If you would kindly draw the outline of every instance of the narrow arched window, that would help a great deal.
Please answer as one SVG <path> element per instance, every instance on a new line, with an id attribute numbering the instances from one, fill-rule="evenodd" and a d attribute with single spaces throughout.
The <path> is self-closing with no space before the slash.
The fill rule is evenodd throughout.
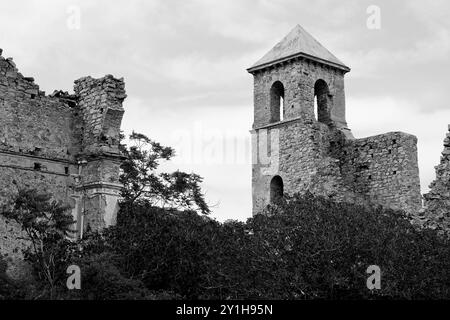
<path id="1" fill-rule="evenodd" d="M 331 102 L 329 89 L 327 84 L 324 80 L 320 79 L 315 82 L 314 89 L 314 113 L 317 121 L 327 124 L 330 124 L 330 112 Z"/>
<path id="2" fill-rule="evenodd" d="M 270 111 L 271 117 L 270 122 L 275 122 L 282 121 L 284 118 L 284 88 L 283 84 L 279 81 L 276 81 L 272 86 L 270 90 Z"/>
<path id="3" fill-rule="evenodd" d="M 281 177 L 277 175 L 273 177 L 270 183 L 270 203 L 274 203 L 278 202 L 283 198 L 284 190 L 283 181 Z"/>
<path id="4" fill-rule="evenodd" d="M 318 121 L 318 110 L 317 97 L 315 93 L 314 96 L 314 116 L 316 121 Z"/>

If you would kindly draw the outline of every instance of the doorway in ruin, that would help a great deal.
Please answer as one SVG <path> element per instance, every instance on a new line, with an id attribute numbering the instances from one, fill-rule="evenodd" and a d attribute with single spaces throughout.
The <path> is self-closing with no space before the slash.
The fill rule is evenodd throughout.
<path id="1" fill-rule="evenodd" d="M 275 203 L 280 201 L 283 197 L 284 191 L 283 179 L 278 175 L 273 177 L 270 183 L 270 203 Z"/>

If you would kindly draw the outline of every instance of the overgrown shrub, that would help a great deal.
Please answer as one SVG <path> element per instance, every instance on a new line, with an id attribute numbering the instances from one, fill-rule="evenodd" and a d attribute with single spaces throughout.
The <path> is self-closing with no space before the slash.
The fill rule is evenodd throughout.
<path id="1" fill-rule="evenodd" d="M 302 197 L 296 196 L 272 210 L 273 215 L 260 215 L 249 221 L 249 227 L 253 228 L 256 242 L 269 241 L 267 251 L 272 250 L 282 268 L 289 274 L 285 279 L 296 279 L 284 283 L 287 292 L 301 292 L 304 298 L 351 298 L 428 299 L 450 298 L 450 241 L 438 237 L 435 231 L 423 229 L 419 230 L 412 226 L 404 212 L 383 209 L 379 207 L 370 209 L 343 203 L 334 203 L 325 199 L 307 195 Z M 381 269 L 382 278 L 381 290 L 372 292 L 366 288 L 367 267 L 371 265 L 378 265 Z"/>
<path id="2" fill-rule="evenodd" d="M 34 287 L 25 288 L 5 275 L 6 265 L 0 258 L 0 299 L 93 299 L 98 300 L 121 299 L 381 299 L 450 299 L 450 241 L 438 237 L 436 231 L 414 228 L 402 212 L 375 208 L 371 209 L 343 203 L 334 203 L 326 199 L 298 195 L 269 208 L 265 212 L 250 219 L 246 223 L 235 221 L 222 223 L 193 211 L 181 211 L 153 207 L 145 203 L 134 204 L 133 210 L 128 210 L 131 206 L 122 206 L 117 225 L 98 233 L 90 233 L 81 241 L 67 241 L 59 235 L 54 243 L 51 236 L 56 234 L 52 223 L 49 234 L 42 229 L 42 250 L 27 258 L 35 267 L 38 282 Z M 81 268 L 82 289 L 69 291 L 66 286 L 66 268 L 73 263 Z M 381 289 L 372 291 L 366 287 L 367 269 L 371 264 L 381 267 Z M 39 276 L 43 262 L 51 267 L 54 282 L 50 283 L 47 276 Z M 38 215 L 32 208 L 20 213 L 35 212 L 29 216 L 33 219 Z M 38 208 L 48 208 L 46 203 Z M 19 208 L 30 208 L 26 205 Z"/>
<path id="3" fill-rule="evenodd" d="M 437 237 L 435 231 L 415 229 L 403 213 L 379 208 L 370 209 L 347 204 L 337 204 L 325 199 L 308 195 L 294 197 L 261 215 L 256 216 L 245 223 L 231 222 L 221 224 L 216 221 L 192 212 L 180 212 L 145 206 L 137 206 L 132 213 L 121 210 L 118 226 L 108 229 L 103 244 L 105 249 L 121 257 L 120 270 L 128 277 L 140 280 L 148 290 L 169 290 L 191 299 L 259 299 L 349 299 L 362 298 L 393 299 L 450 298 L 450 247 L 448 241 Z M 381 267 L 382 277 L 381 290 L 370 291 L 366 286 L 367 268 L 370 264 Z"/>

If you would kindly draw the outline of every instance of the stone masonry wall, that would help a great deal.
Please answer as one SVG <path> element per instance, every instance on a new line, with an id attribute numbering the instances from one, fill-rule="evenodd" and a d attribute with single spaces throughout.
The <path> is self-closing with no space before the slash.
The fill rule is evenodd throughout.
<path id="1" fill-rule="evenodd" d="M 297 59 L 254 72 L 254 120 L 252 133 L 253 143 L 252 189 L 253 197 L 253 214 L 259 213 L 270 201 L 270 182 L 276 176 L 280 176 L 283 182 L 284 192 L 289 194 L 310 192 L 336 200 L 366 205 L 381 205 L 395 209 L 402 209 L 412 215 L 422 209 L 417 157 L 417 138 L 406 133 L 394 132 L 356 140 L 347 127 L 345 114 L 344 71 L 305 59 Z M 274 83 L 280 81 L 284 88 L 284 121 L 273 122 L 271 115 L 271 88 Z M 319 122 L 314 115 L 314 98 L 316 93 L 319 101 L 327 100 L 326 108 L 318 106 L 319 117 L 332 120 L 325 122 Z M 315 91 L 316 83 L 320 83 L 326 94 Z"/>
<path id="2" fill-rule="evenodd" d="M 25 77 L 19 72 L 11 58 L 4 58 L 0 48 L 0 207 L 13 199 L 15 193 L 21 188 L 32 188 L 51 193 L 55 199 L 70 205 L 78 232 L 82 228 L 98 229 L 115 223 L 115 215 L 118 209 L 118 199 L 120 198 L 119 167 L 122 156 L 118 150 L 120 126 L 124 111 L 122 103 L 126 96 L 123 79 L 117 79 L 110 75 L 97 79 L 85 77 L 75 81 L 74 94 L 58 91 L 50 95 L 45 95 L 31 77 Z M 8 259 L 9 265 L 8 273 L 15 278 L 23 278 L 24 270 L 21 249 L 27 245 L 19 226 L 0 215 L 0 254 Z"/>
<path id="3" fill-rule="evenodd" d="M 270 194 L 270 182 L 276 174 L 282 178 L 284 186 L 284 192 L 290 194 L 310 192 L 314 194 L 324 196 L 337 201 L 344 201 L 362 204 L 369 202 L 368 196 L 353 189 L 353 185 L 346 184 L 341 171 L 342 163 L 340 159 L 332 156 L 330 146 L 330 136 L 337 135 L 345 139 L 344 134 L 338 130 L 332 130 L 325 124 L 309 119 L 295 119 L 252 131 L 255 141 L 253 149 L 255 159 L 252 170 L 253 202 L 253 214 L 260 213 L 269 202 Z M 266 152 L 269 157 L 262 161 Z"/>
<path id="4" fill-rule="evenodd" d="M 305 118 L 314 119 L 314 86 L 317 80 L 321 79 L 325 81 L 328 85 L 331 106 L 330 107 L 330 115 L 333 122 L 338 128 L 346 128 L 345 111 L 344 71 L 333 68 L 303 59 L 301 59 L 254 73 L 254 119 L 253 128 L 258 128 L 270 124 L 270 88 L 275 81 L 279 81 L 283 84 L 285 92 L 284 101 L 285 110 L 284 115 L 285 120 L 300 118 Z"/>
<path id="5" fill-rule="evenodd" d="M 341 150 L 339 157 L 341 161 L 341 171 L 345 184 L 356 190 L 369 196 L 371 202 L 395 209 L 400 209 L 410 213 L 417 213 L 422 207 L 421 202 L 420 185 L 417 154 L 417 138 L 412 135 L 400 132 L 393 132 L 361 139 L 347 140 L 345 146 Z"/>
<path id="6" fill-rule="evenodd" d="M 35 84 L 33 79 L 22 76 L 18 71 L 11 59 L 4 59 L 0 55 L 0 150 L 64 160 L 74 160 L 74 156 L 81 150 L 77 142 L 82 125 L 76 118 L 76 109 L 72 108 L 63 100 L 55 97 L 47 96 L 39 90 L 39 86 Z"/>
<path id="7" fill-rule="evenodd" d="M 4 205 L 13 198 L 19 188 L 35 188 L 52 193 L 57 200 L 69 200 L 68 195 L 74 191 L 70 173 L 76 171 L 73 163 L 76 155 L 81 150 L 77 140 L 81 132 L 80 122 L 76 118 L 76 110 L 70 106 L 70 102 L 53 96 L 46 96 L 34 82 L 33 78 L 25 77 L 19 72 L 11 58 L 4 59 L 0 52 L 0 206 Z M 8 274 L 15 278 L 24 278 L 27 272 L 22 259 L 22 251 L 28 244 L 19 226 L 15 222 L 7 220 L 0 215 L 0 253 L 8 262 Z"/>
<path id="8" fill-rule="evenodd" d="M 425 203 L 425 216 L 421 218 L 425 219 L 425 225 L 426 225 L 450 236 L 450 125 L 448 125 L 448 131 L 444 140 L 444 147 L 441 158 L 440 164 L 435 167 L 436 173 L 436 178 L 430 185 L 430 192 L 424 195 Z"/>
<path id="9" fill-rule="evenodd" d="M 416 137 L 400 132 L 396 132 L 360 139 L 346 139 L 345 135 L 318 122 L 307 120 L 294 120 L 258 130 L 258 139 L 266 139 L 270 142 L 268 149 L 273 151 L 270 136 L 279 135 L 279 147 L 274 149 L 279 153 L 270 156 L 278 156 L 278 161 L 273 161 L 268 166 L 258 163 L 253 166 L 253 178 L 255 205 L 255 210 L 260 211 L 269 201 L 269 190 L 270 182 L 274 175 L 278 175 L 283 179 L 285 192 L 291 194 L 298 192 L 303 193 L 307 191 L 336 200 L 360 204 L 376 204 L 395 209 L 400 209 L 412 214 L 418 212 L 421 207 L 420 185 L 417 161 Z M 278 167 L 274 167 L 272 171 L 267 169 L 274 165 L 274 162 L 278 162 Z M 261 130 L 268 130 L 265 134 L 261 135 Z"/>
<path id="10" fill-rule="evenodd" d="M 83 195 L 84 200 L 80 208 L 83 216 L 83 230 L 97 230 L 115 224 L 121 185 L 119 181 L 119 168 L 122 157 L 119 150 L 120 126 L 124 111 L 122 103 L 126 97 L 124 79 L 117 79 L 109 74 L 103 78 L 97 79 L 86 77 L 76 80 L 74 88 L 83 117 L 84 133 L 82 141 L 83 149 L 81 156 L 85 162 L 82 166 L 82 176 L 77 191 Z"/>
<path id="11" fill-rule="evenodd" d="M 123 100 L 126 98 L 125 89 L 125 85 L 123 79 L 115 79 L 112 75 L 108 75 L 100 79 L 96 79 L 89 77 L 85 77 L 75 81 L 74 91 L 78 97 L 78 104 L 81 110 L 84 124 L 84 132 L 82 140 L 83 149 L 85 154 L 96 153 L 100 151 L 105 152 L 119 153 L 118 149 L 121 120 L 124 112 L 122 105 Z"/>

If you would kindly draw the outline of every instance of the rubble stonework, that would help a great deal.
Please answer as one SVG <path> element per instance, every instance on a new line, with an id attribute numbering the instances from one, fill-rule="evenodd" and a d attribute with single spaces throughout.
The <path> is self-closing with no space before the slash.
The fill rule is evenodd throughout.
<path id="1" fill-rule="evenodd" d="M 413 216 L 422 208 L 417 154 L 417 137 L 401 132 L 393 132 L 356 140 L 347 126 L 345 115 L 344 75 L 350 70 L 302 28 L 297 26 L 267 54 L 248 70 L 254 77 L 254 120 L 252 132 L 253 140 L 253 165 L 252 172 L 253 214 L 257 214 L 274 199 L 273 194 L 282 191 L 289 194 L 309 192 L 336 200 L 361 204 L 377 204 L 391 208 L 404 210 Z M 317 106 L 315 115 L 315 97 Z"/>
<path id="2" fill-rule="evenodd" d="M 75 81 L 74 94 L 59 91 L 47 96 L 30 77 L 25 77 L 19 72 L 11 58 L 3 58 L 0 51 L 0 206 L 8 202 L 20 188 L 36 188 L 41 191 L 49 192 L 57 199 L 71 206 L 78 232 L 88 229 L 96 230 L 115 223 L 121 185 L 119 181 L 119 166 L 123 157 L 119 151 L 119 138 L 121 121 L 124 111 L 122 103 L 126 96 L 123 79 L 117 79 L 110 75 L 97 79 L 85 77 Z M 0 228 L 2 232 L 0 242 L 0 254 L 11 256 L 18 253 L 11 244 L 18 243 L 21 232 L 17 225 L 0 217 Z"/>
<path id="3" fill-rule="evenodd" d="M 448 131 L 444 140 L 444 149 L 441 157 L 440 164 L 435 167 L 436 173 L 436 178 L 430 185 L 430 191 L 424 195 L 425 217 L 426 225 L 430 227 L 440 229 L 438 230 L 448 233 L 450 236 L 450 125 L 448 125 Z"/>

